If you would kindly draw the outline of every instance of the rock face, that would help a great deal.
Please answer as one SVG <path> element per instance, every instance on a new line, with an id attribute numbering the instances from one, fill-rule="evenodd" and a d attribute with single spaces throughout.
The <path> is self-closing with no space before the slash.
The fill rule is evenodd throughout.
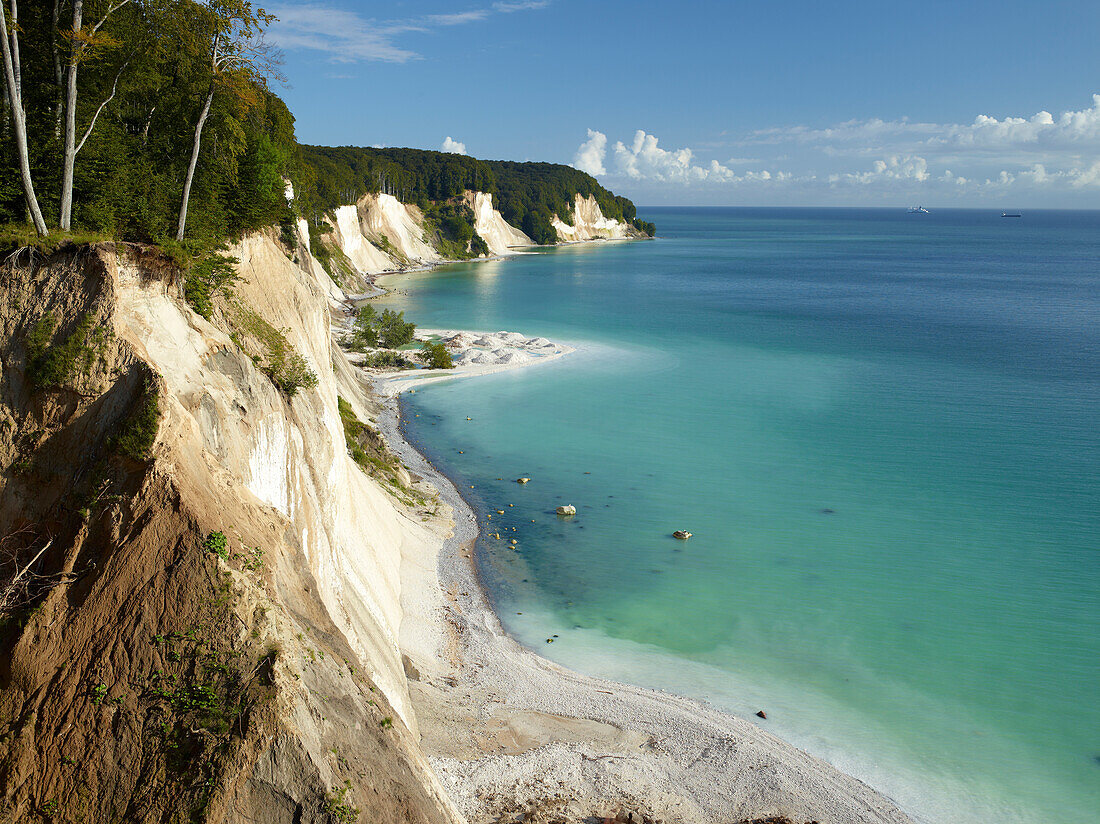
<path id="1" fill-rule="evenodd" d="M 396 256 L 408 263 L 419 264 L 443 261 L 442 255 L 424 239 L 424 216 L 416 206 L 403 203 L 389 194 L 369 194 L 361 198 L 357 206 L 363 228 L 368 236 L 389 244 L 396 251 Z"/>
<path id="2" fill-rule="evenodd" d="M 515 247 L 533 246 L 534 242 L 526 234 L 507 223 L 501 214 L 492 206 L 492 195 L 480 192 L 467 192 L 466 199 L 475 215 L 475 231 L 486 243 L 493 255 L 505 255 L 514 253 Z"/>
<path id="3" fill-rule="evenodd" d="M 398 262 L 370 242 L 365 234 L 360 212 L 356 206 L 347 205 L 338 208 L 333 214 L 334 220 L 329 222 L 334 226 L 336 243 L 356 268 L 362 274 L 373 274 L 398 268 Z"/>
<path id="4" fill-rule="evenodd" d="M 172 263 L 149 250 L 105 244 L 64 250 L 50 257 L 9 260 L 0 274 L 3 376 L 0 385 L 0 569 L 8 577 L 42 550 L 0 633 L 0 723 L 7 738 L 0 761 L 0 821 L 153 821 L 325 822 L 342 809 L 360 808 L 360 821 L 447 823 L 460 820 L 420 752 L 396 635 L 401 618 L 399 569 L 404 554 L 416 553 L 419 525 L 348 456 L 336 395 L 367 420 L 367 401 L 342 354 L 331 345 L 327 305 L 331 285 L 311 259 L 295 266 L 272 239 L 258 234 L 236 248 L 242 276 L 233 301 L 217 300 L 212 323 L 190 311 Z M 254 362 L 247 347 L 268 328 L 281 335 L 318 379 L 288 398 Z M 69 367 L 58 381 L 42 383 L 50 357 Z M 247 317 L 234 342 L 227 331 Z"/>
<path id="5" fill-rule="evenodd" d="M 559 240 L 567 242 L 634 237 L 639 235 L 632 226 L 623 222 L 610 219 L 604 216 L 594 196 L 583 197 L 577 193 L 574 203 L 572 226 L 566 224 L 555 214 L 551 224 L 558 233 Z"/>

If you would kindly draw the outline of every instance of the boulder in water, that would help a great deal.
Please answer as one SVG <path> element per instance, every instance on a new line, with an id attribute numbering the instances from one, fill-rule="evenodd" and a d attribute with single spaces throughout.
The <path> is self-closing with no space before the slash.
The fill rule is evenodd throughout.
<path id="1" fill-rule="evenodd" d="M 674 538 L 682 540 L 686 540 L 692 537 L 693 533 L 683 530 L 678 530 L 673 533 Z"/>
<path id="2" fill-rule="evenodd" d="M 572 505 L 561 505 L 563 506 L 558 506 L 556 511 L 559 516 L 568 517 L 573 517 L 576 513 L 576 507 Z"/>

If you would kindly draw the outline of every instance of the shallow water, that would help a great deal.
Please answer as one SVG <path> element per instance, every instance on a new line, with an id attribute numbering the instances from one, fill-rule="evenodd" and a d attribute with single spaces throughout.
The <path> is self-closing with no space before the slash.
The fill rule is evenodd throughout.
<path id="1" fill-rule="evenodd" d="M 509 631 L 542 654 L 587 672 L 698 696 L 746 717 L 764 708 L 767 728 L 858 775 L 924 821 L 1080 822 L 1100 810 L 1100 428 L 1100 212 L 1028 212 L 1022 220 L 1004 221 L 995 212 L 951 210 L 918 217 L 888 210 L 650 209 L 662 237 L 656 241 L 559 248 L 509 261 L 456 266 L 390 281 L 402 292 L 388 299 L 425 327 L 520 331 L 577 345 L 578 353 L 533 368 L 428 387 L 407 398 L 409 436 L 470 494 L 484 524 L 480 561 L 495 605 Z M 559 503 L 576 504 L 579 515 L 566 522 L 553 515 Z M 687 543 L 669 537 L 676 528 L 695 533 Z"/>

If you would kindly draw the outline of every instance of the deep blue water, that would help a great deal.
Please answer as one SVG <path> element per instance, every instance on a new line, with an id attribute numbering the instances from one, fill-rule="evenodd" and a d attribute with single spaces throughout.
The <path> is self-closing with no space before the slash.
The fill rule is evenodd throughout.
<path id="1" fill-rule="evenodd" d="M 1014 221 L 991 211 L 945 210 L 913 217 L 898 209 L 648 209 L 661 234 L 656 241 L 559 248 L 505 262 L 464 265 L 398 278 L 395 302 L 422 326 L 517 331 L 572 342 L 580 351 L 549 365 L 427 388 L 408 398 L 409 435 L 468 491 L 485 524 L 479 562 L 508 631 L 541 653 L 581 670 L 702 697 L 745 717 L 765 708 L 768 728 L 864 779 L 928 822 L 1077 822 L 1095 819 L 1100 801 L 1100 212 L 1029 212 Z M 579 507 L 572 522 L 552 514 L 563 501 Z M 681 527 L 695 534 L 686 544 L 669 536 Z"/>

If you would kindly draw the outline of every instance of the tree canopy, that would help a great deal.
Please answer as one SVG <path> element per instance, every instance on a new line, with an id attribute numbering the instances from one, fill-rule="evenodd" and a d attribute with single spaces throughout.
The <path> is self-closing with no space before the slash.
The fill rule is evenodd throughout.
<path id="1" fill-rule="evenodd" d="M 267 84 L 277 73 L 278 54 L 264 44 L 263 31 L 275 18 L 246 0 L 50 0 L 22 4 L 0 0 L 4 30 L 0 112 L 0 224 L 27 225 L 32 217 L 37 232 L 74 228 L 121 239 L 171 244 L 178 234 L 191 252 L 204 254 L 224 241 L 265 226 L 290 226 L 300 214 L 317 228 L 326 212 L 371 193 L 384 192 L 421 207 L 435 226 L 439 240 L 470 256 L 489 251 L 472 229 L 472 215 L 460 200 L 467 190 L 489 192 L 506 220 L 542 243 L 557 241 L 550 223 L 554 214 L 571 224 L 573 195 L 594 196 L 605 215 L 637 224 L 634 204 L 604 188 L 592 176 L 564 165 L 481 160 L 462 155 L 403 148 L 320 147 L 297 144 L 292 114 Z M 293 183 L 296 200 L 286 197 L 286 181 Z"/>

